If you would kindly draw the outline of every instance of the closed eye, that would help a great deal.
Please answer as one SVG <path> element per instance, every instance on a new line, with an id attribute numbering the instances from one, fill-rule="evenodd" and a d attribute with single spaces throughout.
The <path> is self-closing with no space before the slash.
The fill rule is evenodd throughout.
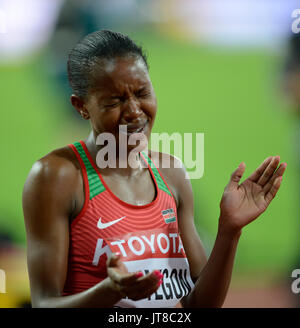
<path id="1" fill-rule="evenodd" d="M 142 97 L 140 98 L 147 97 L 152 93 L 148 92 L 150 91 L 146 89 L 143 89 L 139 90 L 136 94 L 137 97 Z"/>
<path id="2" fill-rule="evenodd" d="M 109 104 L 104 105 L 104 107 L 109 109 L 110 108 L 114 108 L 120 105 L 120 101 L 116 102 Z"/>

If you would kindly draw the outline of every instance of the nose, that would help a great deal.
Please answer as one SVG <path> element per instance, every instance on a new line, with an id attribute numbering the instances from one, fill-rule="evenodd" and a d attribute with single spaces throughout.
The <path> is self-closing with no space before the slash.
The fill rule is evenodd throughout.
<path id="1" fill-rule="evenodd" d="M 128 98 L 130 99 L 127 99 L 124 105 L 124 109 L 123 116 L 126 120 L 128 119 L 132 120 L 142 115 L 143 113 L 142 109 L 140 108 L 140 104 L 137 100 L 133 98 Z"/>

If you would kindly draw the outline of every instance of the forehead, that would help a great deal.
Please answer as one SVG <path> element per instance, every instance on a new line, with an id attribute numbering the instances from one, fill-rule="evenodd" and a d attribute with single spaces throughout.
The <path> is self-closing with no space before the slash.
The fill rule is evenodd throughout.
<path id="1" fill-rule="evenodd" d="M 91 82 L 91 86 L 90 91 L 94 91 L 100 93 L 114 93 L 123 92 L 127 89 L 133 89 L 141 87 L 150 83 L 150 80 L 146 66 L 142 58 L 138 58 L 133 56 L 126 57 L 119 57 L 111 59 L 105 59 L 97 60 L 94 65 L 92 71 L 90 75 Z"/>

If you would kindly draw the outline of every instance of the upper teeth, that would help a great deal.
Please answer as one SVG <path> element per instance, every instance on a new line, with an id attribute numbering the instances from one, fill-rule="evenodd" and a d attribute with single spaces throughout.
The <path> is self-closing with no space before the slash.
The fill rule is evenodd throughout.
<path id="1" fill-rule="evenodd" d="M 142 127 L 138 128 L 133 130 L 134 129 L 129 129 L 128 133 L 129 132 L 130 133 L 140 131 L 144 128 Z"/>
<path id="2" fill-rule="evenodd" d="M 130 134 L 137 133 L 141 132 L 144 128 L 144 126 L 142 126 L 138 128 L 131 127 L 129 126 L 121 126 L 123 127 L 119 128 L 119 132 L 125 134 Z"/>

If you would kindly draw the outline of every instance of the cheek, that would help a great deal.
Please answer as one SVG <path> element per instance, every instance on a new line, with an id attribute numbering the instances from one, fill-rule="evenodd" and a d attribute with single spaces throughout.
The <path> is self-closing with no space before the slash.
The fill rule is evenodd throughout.
<path id="1" fill-rule="evenodd" d="M 94 128 L 94 129 L 98 134 L 104 132 L 108 132 L 115 133 L 117 128 L 118 122 L 120 118 L 120 111 L 118 110 L 110 110 L 112 111 L 103 112 L 99 111 L 99 113 L 93 117 L 92 124 Z"/>
<path id="2" fill-rule="evenodd" d="M 156 115 L 157 111 L 157 106 L 156 101 L 152 101 L 154 102 L 149 103 L 147 109 L 147 114 L 149 118 L 149 129 L 147 133 L 147 137 L 150 138 L 151 132 L 154 125 Z"/>
<path id="3" fill-rule="evenodd" d="M 149 101 L 145 104 L 145 109 L 147 112 L 148 116 L 150 116 L 152 120 L 154 120 L 156 115 L 157 109 L 157 105 L 156 98 L 153 99 Z"/>

